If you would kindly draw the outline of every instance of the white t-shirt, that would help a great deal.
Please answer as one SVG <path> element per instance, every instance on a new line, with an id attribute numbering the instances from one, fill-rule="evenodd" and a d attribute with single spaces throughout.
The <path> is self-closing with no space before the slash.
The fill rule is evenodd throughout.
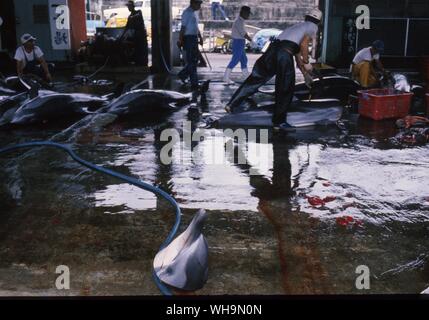
<path id="1" fill-rule="evenodd" d="M 246 32 L 245 25 L 245 21 L 240 15 L 234 22 L 232 28 L 232 33 L 231 37 L 234 39 L 245 39 Z"/>
<path id="2" fill-rule="evenodd" d="M 14 59 L 18 61 L 22 61 L 24 64 L 24 68 L 26 65 L 27 60 L 29 62 L 34 60 L 34 58 L 38 59 L 42 57 L 44 55 L 41 49 L 37 46 L 34 47 L 34 50 L 29 53 L 25 50 L 23 46 L 19 46 L 21 47 L 18 47 L 15 54 Z"/>
<path id="3" fill-rule="evenodd" d="M 277 39 L 282 41 L 287 40 L 295 43 L 299 46 L 306 35 L 313 39 L 313 43 L 315 43 L 317 37 L 318 27 L 317 25 L 308 21 L 298 23 L 284 30 L 277 38 Z"/>
<path id="4" fill-rule="evenodd" d="M 353 60 L 353 61 L 354 64 L 358 64 L 364 61 L 366 61 L 370 62 L 374 60 L 378 60 L 380 59 L 380 55 L 378 54 L 372 55 L 371 52 L 371 47 L 368 47 L 363 49 L 358 52 Z"/>
<path id="5" fill-rule="evenodd" d="M 196 10 L 195 12 L 191 7 L 189 7 L 183 11 L 182 16 L 182 26 L 185 27 L 185 31 L 184 35 L 198 35 L 199 31 L 198 26 L 199 22 L 199 18 Z"/>

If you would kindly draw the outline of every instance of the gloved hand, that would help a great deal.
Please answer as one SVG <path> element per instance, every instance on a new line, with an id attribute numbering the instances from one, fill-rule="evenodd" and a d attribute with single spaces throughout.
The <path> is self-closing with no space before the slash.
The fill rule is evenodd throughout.
<path id="1" fill-rule="evenodd" d="M 304 78 L 306 86 L 309 88 L 311 88 L 313 84 L 313 78 L 309 72 L 305 72 L 304 74 Z"/>

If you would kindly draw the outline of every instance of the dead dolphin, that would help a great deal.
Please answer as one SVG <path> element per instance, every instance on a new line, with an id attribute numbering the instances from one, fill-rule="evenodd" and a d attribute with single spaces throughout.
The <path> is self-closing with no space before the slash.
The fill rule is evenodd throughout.
<path id="1" fill-rule="evenodd" d="M 288 113 L 287 118 L 288 123 L 297 128 L 308 127 L 322 124 L 324 125 L 332 123 L 333 124 L 340 120 L 343 112 L 343 108 L 338 100 L 330 99 L 325 99 L 325 100 L 299 101 L 293 101 Z M 255 108 L 241 112 L 229 114 L 217 120 L 216 126 L 220 128 L 235 127 L 272 127 L 272 105 L 265 107 L 261 107 Z"/>
<path id="2" fill-rule="evenodd" d="M 112 113 L 121 116 L 125 116 L 156 113 L 171 112 L 177 110 L 181 107 L 191 104 L 196 98 L 196 93 L 183 94 L 178 92 L 166 90 L 136 89 L 125 93 L 112 101 L 109 105 L 99 110 L 98 113 Z M 208 89 L 210 81 L 203 82 L 203 84 L 199 93 L 203 99 Z"/>
<path id="3" fill-rule="evenodd" d="M 23 104 L 24 104 L 31 99 L 26 91 L 13 96 L 9 96 L 4 99 L 0 101 L 0 126 L 4 125 L 10 122 L 13 118 L 17 109 Z M 50 94 L 54 94 L 55 92 L 47 90 L 41 90 L 37 93 L 42 96 Z"/>
<path id="4" fill-rule="evenodd" d="M 178 289 L 192 291 L 197 290 L 202 288 L 206 282 L 208 277 L 208 247 L 207 242 L 202 232 L 203 225 L 207 215 L 204 210 L 198 210 L 200 211 L 196 214 L 188 228 L 169 245 L 160 251 L 156 256 L 153 263 L 154 269 L 156 274 L 161 281 L 168 285 Z"/>
<path id="5" fill-rule="evenodd" d="M 96 95 L 74 93 L 76 94 L 54 93 L 52 94 L 40 95 L 23 104 L 16 112 L 11 122 L 13 124 L 24 124 L 37 123 L 49 120 L 55 120 L 68 117 L 87 114 L 95 111 L 107 104 L 109 100 L 105 97 L 94 96 Z"/>
<path id="6" fill-rule="evenodd" d="M 361 86 L 355 81 L 349 78 L 338 75 L 331 75 L 326 77 L 314 80 L 312 88 L 308 88 L 304 81 L 296 84 L 294 94 L 299 100 L 328 99 L 336 99 L 342 102 L 342 104 L 346 103 L 349 99 L 349 95 L 356 95 L 357 91 L 361 89 Z M 274 95 L 275 91 L 274 88 L 270 89 L 264 88 L 258 91 L 267 94 Z"/>
<path id="7" fill-rule="evenodd" d="M 119 115 L 132 115 L 150 112 L 159 112 L 172 111 L 191 102 L 192 98 L 192 94 L 183 94 L 173 91 L 142 89 L 136 89 L 128 92 L 115 99 L 107 106 L 99 110 L 100 113 L 111 113 Z"/>

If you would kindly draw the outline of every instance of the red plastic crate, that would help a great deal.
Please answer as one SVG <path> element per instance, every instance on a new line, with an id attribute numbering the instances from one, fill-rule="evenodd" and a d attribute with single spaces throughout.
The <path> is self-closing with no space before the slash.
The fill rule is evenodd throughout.
<path id="1" fill-rule="evenodd" d="M 367 90 L 358 91 L 359 95 L 359 114 L 365 117 L 375 120 L 402 118 L 409 114 L 413 93 L 397 93 L 392 89 L 373 89 Z"/>

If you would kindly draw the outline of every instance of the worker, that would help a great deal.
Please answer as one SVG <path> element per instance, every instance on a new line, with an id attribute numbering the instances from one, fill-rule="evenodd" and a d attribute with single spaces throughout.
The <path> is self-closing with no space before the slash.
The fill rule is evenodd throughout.
<path id="1" fill-rule="evenodd" d="M 375 87 L 379 85 L 379 77 L 377 76 L 376 69 L 380 70 L 384 74 L 386 74 L 384 67 L 380 60 L 380 56 L 384 51 L 384 44 L 382 40 L 377 40 L 373 42 L 372 46 L 363 49 L 358 52 L 354 58 L 351 66 L 351 70 L 353 79 L 359 82 L 362 87 L 366 88 Z"/>
<path id="2" fill-rule="evenodd" d="M 225 8 L 223 4 L 223 0 L 210 0 L 211 6 L 212 16 L 213 20 L 217 20 L 217 10 L 219 10 L 223 19 L 226 21 L 229 21 L 228 17 L 227 17 L 225 12 Z"/>
<path id="3" fill-rule="evenodd" d="M 190 0 L 190 5 L 182 14 L 182 25 L 179 36 L 178 46 L 184 49 L 186 57 L 186 66 L 179 72 L 178 77 L 185 83 L 189 76 L 190 79 L 192 90 L 198 89 L 198 77 L 197 73 L 198 55 L 198 44 L 203 45 L 203 39 L 198 27 L 199 19 L 197 13 L 197 11 L 201 9 L 202 0 Z"/>
<path id="4" fill-rule="evenodd" d="M 251 42 L 252 40 L 245 29 L 245 20 L 248 20 L 251 14 L 251 8 L 247 6 L 242 6 L 240 12 L 240 14 L 234 22 L 232 28 L 232 47 L 233 53 L 232 58 L 229 64 L 226 69 L 223 80 L 227 84 L 233 83 L 230 78 L 232 71 L 236 65 L 240 62 L 243 76 L 246 78 L 249 76 L 249 72 L 247 68 L 247 63 L 248 61 L 245 49 L 246 39 Z"/>
<path id="5" fill-rule="evenodd" d="M 53 64 L 48 64 L 44 58 L 44 54 L 40 48 L 35 45 L 36 38 L 31 35 L 27 33 L 21 36 L 21 41 L 22 45 L 17 48 L 14 58 L 16 60 L 17 72 L 18 76 L 21 77 L 25 74 L 32 74 L 37 76 L 48 82 L 52 82 L 52 77 L 51 73 L 54 67 Z"/>
<path id="6" fill-rule="evenodd" d="M 148 48 L 147 33 L 143 17 L 141 10 L 136 10 L 135 7 L 134 1 L 128 1 L 127 6 L 130 12 L 125 29 L 120 38 L 120 41 L 125 37 L 133 39 L 135 51 L 134 58 L 134 62 L 139 66 L 148 66 Z"/>
<path id="7" fill-rule="evenodd" d="M 305 16 L 305 21 L 296 24 L 288 28 L 281 33 L 276 40 L 271 43 L 268 49 L 256 62 L 251 74 L 234 94 L 225 108 L 226 112 L 231 112 L 249 97 L 258 91 L 258 89 L 275 75 L 276 76 L 275 89 L 275 104 L 272 121 L 274 131 L 279 131 L 292 132 L 296 130 L 287 123 L 287 112 L 292 100 L 295 88 L 295 73 L 294 56 L 296 61 L 297 66 L 303 74 L 306 79 L 311 79 L 312 66 L 309 60 L 309 45 L 312 40 L 314 46 L 315 46 L 319 26 L 322 19 L 322 12 L 318 9 L 313 9 L 310 13 Z"/>

